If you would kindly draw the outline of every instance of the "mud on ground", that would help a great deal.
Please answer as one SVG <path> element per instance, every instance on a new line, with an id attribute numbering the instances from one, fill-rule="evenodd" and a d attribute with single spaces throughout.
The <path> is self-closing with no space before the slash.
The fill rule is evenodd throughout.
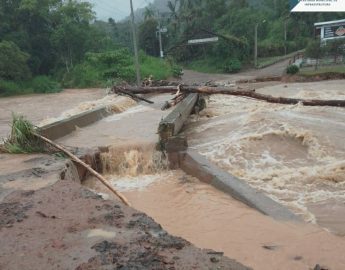
<path id="1" fill-rule="evenodd" d="M 36 191 L 17 191 L 8 196 L 4 202 L 0 204 L 0 269 L 138 269 L 233 269 L 240 270 L 249 269 L 232 260 L 222 256 L 222 253 L 198 249 L 183 239 L 169 235 L 151 218 L 117 201 L 105 201 L 99 196 L 71 181 L 59 181 L 52 186 Z"/>

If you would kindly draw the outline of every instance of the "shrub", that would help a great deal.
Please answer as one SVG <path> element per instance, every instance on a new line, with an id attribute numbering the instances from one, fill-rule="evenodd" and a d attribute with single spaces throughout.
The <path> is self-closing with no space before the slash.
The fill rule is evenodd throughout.
<path id="1" fill-rule="evenodd" d="M 9 138 L 5 142 L 3 147 L 6 152 L 14 154 L 27 153 L 40 152 L 42 151 L 42 147 L 40 140 L 33 134 L 36 132 L 33 124 L 22 116 L 18 116 L 13 114 L 12 117 L 12 129 Z"/>
<path id="2" fill-rule="evenodd" d="M 63 81 L 63 85 L 67 87 L 76 87 L 80 88 L 89 87 L 98 87 L 109 86 L 116 82 L 121 82 L 125 81 L 129 83 L 134 82 L 136 77 L 133 57 L 127 49 L 118 49 L 116 50 L 100 53 L 87 53 L 83 63 L 76 65 L 72 71 L 64 75 Z M 166 79 L 171 76 L 173 76 L 172 65 L 167 61 L 154 57 L 149 56 L 142 52 L 140 52 L 140 61 L 142 78 L 149 77 L 151 74 L 156 80 Z"/>
<path id="3" fill-rule="evenodd" d="M 30 84 L 30 88 L 32 88 L 33 92 L 38 93 L 51 93 L 60 92 L 62 89 L 60 85 L 56 82 L 50 79 L 49 77 L 45 76 L 38 76 L 31 80 Z"/>
<path id="4" fill-rule="evenodd" d="M 69 73 L 66 73 L 63 78 L 62 81 L 64 87 L 75 87 L 79 88 L 94 87 L 98 87 L 102 86 L 102 83 L 101 76 L 96 68 L 88 64 L 84 63 L 82 64 L 76 65 L 73 70 Z"/>
<path id="5" fill-rule="evenodd" d="M 224 66 L 223 71 L 227 73 L 235 73 L 239 71 L 240 71 L 242 66 L 240 61 L 237 59 L 230 59 L 227 61 L 226 62 Z"/>
<path id="6" fill-rule="evenodd" d="M 183 70 L 181 66 L 175 65 L 172 67 L 173 76 L 174 78 L 178 78 L 182 77 L 183 73 Z"/>
<path id="7" fill-rule="evenodd" d="M 20 85 L 12 81 L 8 81 L 0 80 L 0 96 L 10 95 L 14 95 L 20 93 L 21 89 Z"/>
<path id="8" fill-rule="evenodd" d="M 298 73 L 299 71 L 299 67 L 296 65 L 291 65 L 287 67 L 287 74 L 288 74 L 292 75 Z"/>
<path id="9" fill-rule="evenodd" d="M 143 78 L 148 77 L 152 75 L 155 80 L 159 80 L 166 79 L 169 77 L 173 76 L 172 67 L 169 60 L 165 60 L 155 57 L 144 55 L 141 53 L 140 59 L 141 61 L 141 68 L 142 76 Z"/>
<path id="10" fill-rule="evenodd" d="M 30 76 L 30 71 L 28 67 L 27 62 L 30 56 L 26 53 L 22 52 L 18 46 L 15 43 L 7 41 L 2 41 L 0 44 L 0 79 L 7 80 L 17 80 L 28 79 Z"/>

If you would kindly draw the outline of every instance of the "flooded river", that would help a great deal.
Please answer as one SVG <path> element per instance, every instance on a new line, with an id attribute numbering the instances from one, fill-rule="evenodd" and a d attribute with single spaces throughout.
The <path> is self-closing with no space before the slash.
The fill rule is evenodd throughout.
<path id="1" fill-rule="evenodd" d="M 164 169 L 153 174 L 125 175 L 106 174 L 107 179 L 129 199 L 133 207 L 150 215 L 168 231 L 173 234 L 184 238 L 201 248 L 212 249 L 223 252 L 227 256 L 231 257 L 244 264 L 259 270 L 274 269 L 286 270 L 297 269 L 313 269 L 316 264 L 324 265 L 333 269 L 342 270 L 345 263 L 342 252 L 345 248 L 345 239 L 330 234 L 319 227 L 305 224 L 283 223 L 261 214 L 209 185 L 202 183 L 198 180 L 185 174 L 181 171 L 168 171 Z M 97 180 L 90 178 L 83 184 L 103 195 L 107 199 L 111 199 L 113 195 L 108 192 Z M 141 160 L 144 164 L 127 163 L 134 165 L 134 168 L 142 167 L 151 162 Z M 132 150 L 128 150 L 126 154 L 128 156 Z M 147 173 L 154 172 L 149 169 Z"/>
<path id="2" fill-rule="evenodd" d="M 150 145 L 140 147 L 131 145 L 113 148 L 103 159 L 108 178 L 114 186 L 126 195 L 135 208 L 145 212 L 157 220 L 165 229 L 174 234 L 185 238 L 200 247 L 216 249 L 237 260 L 256 269 L 313 269 L 316 264 L 324 265 L 332 269 L 344 270 L 345 262 L 341 251 L 345 249 L 345 239 L 328 233 L 327 229 L 339 235 L 344 235 L 345 171 L 344 153 L 345 149 L 343 137 L 345 133 L 345 110 L 340 108 L 291 106 L 276 105 L 237 97 L 223 96 L 214 96 L 210 98 L 208 108 L 190 121 L 185 131 L 191 146 L 217 165 L 242 179 L 255 188 L 262 191 L 275 200 L 285 205 L 308 221 L 320 224 L 323 228 L 310 224 L 283 223 L 262 215 L 214 188 L 186 175 L 181 171 L 165 171 L 166 165 Z M 293 84 L 268 87 L 258 90 L 263 93 L 291 97 L 345 99 L 345 92 L 338 81 L 314 84 Z M 102 193 L 107 192 L 90 178 L 86 185 Z"/>
<path id="3" fill-rule="evenodd" d="M 202 112 L 199 118 L 194 118 L 188 126 L 187 132 L 190 145 L 215 164 L 247 182 L 255 188 L 265 193 L 273 199 L 285 205 L 298 214 L 302 215 L 306 221 L 316 222 L 333 232 L 341 235 L 345 235 L 345 143 L 344 139 L 345 129 L 345 109 L 341 108 L 321 107 L 305 107 L 301 105 L 290 106 L 270 104 L 249 99 L 219 95 L 210 97 L 208 108 Z M 259 92 L 280 96 L 297 97 L 321 99 L 345 99 L 345 90 L 341 82 L 334 81 L 330 82 L 281 85 L 260 89 Z"/>
<path id="4" fill-rule="evenodd" d="M 12 97 L 0 98 L 0 140 L 8 135 L 10 129 L 10 125 L 12 117 L 12 113 L 21 114 L 31 121 L 36 125 L 48 123 L 65 118 L 74 114 L 78 113 L 97 107 L 97 100 L 102 100 L 106 95 L 106 90 L 102 89 L 67 89 L 60 93 L 48 94 L 34 94 Z"/>
<path id="5" fill-rule="evenodd" d="M 148 214 L 172 234 L 183 237 L 199 247 L 214 249 L 255 269 L 305 270 L 314 268 L 316 264 L 335 270 L 345 270 L 345 260 L 343 254 L 345 247 L 345 238 L 338 235 L 345 235 L 345 163 L 344 158 L 345 110 L 338 108 L 276 105 L 244 98 L 225 96 L 211 96 L 207 109 L 191 119 L 185 129 L 190 145 L 212 162 L 288 207 L 310 223 L 283 223 L 263 215 L 210 186 L 179 171 L 169 171 L 164 155 L 155 150 L 158 123 L 169 111 L 163 112 L 159 109 L 171 95 L 154 96 L 154 105 L 136 104 L 122 96 L 109 101 L 109 97 L 96 101 L 87 101 L 74 108 L 70 107 L 68 111 L 37 117 L 36 123 L 44 124 L 103 104 L 109 105 L 115 114 L 87 127 L 80 129 L 58 141 L 62 144 L 80 147 L 110 146 L 109 152 L 101 155 L 105 176 L 113 186 L 124 193 L 134 207 Z M 332 81 L 323 83 L 276 85 L 257 90 L 262 93 L 292 97 L 345 99 L 343 82 Z M 113 198 L 95 179 L 90 178 L 83 184 L 108 198 Z"/>

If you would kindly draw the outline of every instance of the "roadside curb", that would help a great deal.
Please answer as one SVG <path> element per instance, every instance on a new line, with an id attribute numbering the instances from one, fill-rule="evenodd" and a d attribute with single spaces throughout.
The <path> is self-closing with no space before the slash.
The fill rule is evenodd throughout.
<path id="1" fill-rule="evenodd" d="M 210 184 L 216 188 L 228 194 L 234 198 L 264 214 L 279 220 L 300 222 L 301 220 L 293 213 L 288 209 L 267 196 L 251 187 L 243 180 L 239 179 L 216 166 L 211 163 L 204 157 L 195 151 L 190 149 L 179 153 L 179 164 L 181 169 L 188 174 L 197 178 L 201 181 Z"/>
<path id="2" fill-rule="evenodd" d="M 84 127 L 92 124 L 110 115 L 112 115 L 104 105 L 103 107 L 92 110 L 78 114 L 66 119 L 60 120 L 50 124 L 44 126 L 40 128 L 40 134 L 45 137 L 51 140 L 55 140 L 65 136 L 71 133 L 76 130 L 76 127 Z"/>

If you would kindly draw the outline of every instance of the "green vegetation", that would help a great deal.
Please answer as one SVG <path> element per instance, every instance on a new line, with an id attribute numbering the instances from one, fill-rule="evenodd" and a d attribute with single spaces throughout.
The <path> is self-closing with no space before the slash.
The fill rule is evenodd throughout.
<path id="1" fill-rule="evenodd" d="M 336 66 L 327 66 L 319 67 L 318 70 L 316 70 L 309 68 L 305 68 L 301 69 L 299 74 L 306 77 L 310 76 L 314 76 L 319 75 L 330 73 L 341 74 L 345 74 L 345 65 L 338 65 Z"/>
<path id="2" fill-rule="evenodd" d="M 242 66 L 241 62 L 237 59 L 227 59 L 225 63 L 223 69 L 224 72 L 229 73 L 234 73 L 239 72 Z"/>
<path id="3" fill-rule="evenodd" d="M 42 146 L 39 139 L 34 136 L 35 130 L 33 124 L 22 116 L 12 115 L 12 128 L 10 137 L 5 141 L 3 148 L 4 151 L 14 154 L 25 153 L 42 152 Z"/>
<path id="4" fill-rule="evenodd" d="M 169 61 L 146 55 L 146 54 L 142 53 L 140 57 L 141 67 L 141 72 L 143 77 L 148 77 L 151 75 L 153 76 L 155 80 L 161 80 L 166 79 L 170 77 L 178 77 L 179 73 L 182 72 L 180 68 Z"/>
<path id="5" fill-rule="evenodd" d="M 66 87 L 82 88 L 87 87 L 105 87 L 118 82 L 125 81 L 131 83 L 135 81 L 135 73 L 133 59 L 131 53 L 126 49 L 119 49 L 117 50 L 109 51 L 102 53 L 90 53 L 86 54 L 85 59 L 82 63 L 75 66 L 71 72 L 65 74 L 63 80 L 63 85 Z M 151 75 L 158 80 L 165 79 L 174 75 L 173 66 L 167 61 L 150 56 L 149 56 L 142 52 L 140 55 L 141 71 L 143 78 L 148 77 Z"/>
<path id="6" fill-rule="evenodd" d="M 292 65 L 288 66 L 286 71 L 287 73 L 288 74 L 293 75 L 298 73 L 299 71 L 299 67 L 295 65 Z"/>
<path id="7" fill-rule="evenodd" d="M 135 77 L 132 52 L 123 45 L 129 46 L 130 36 L 127 22 L 118 24 L 112 19 L 107 22 L 95 21 L 95 16 L 90 3 L 73 0 L 66 1 L 62 0 L 13 0 L 13 1 L 0 1 L 0 15 L 1 19 L 0 38 L 0 96 L 33 93 L 51 93 L 60 91 L 64 87 L 87 87 L 106 86 L 119 81 L 133 82 Z M 170 63 L 141 54 L 143 77 L 151 75 L 158 79 L 164 79 L 174 74 L 174 68 Z M 148 47 L 145 51 L 152 53 L 155 47 L 150 51 Z M 148 42 L 145 47 L 149 46 Z"/>
<path id="8" fill-rule="evenodd" d="M 0 80 L 0 96 L 7 96 L 23 94 L 42 93 L 53 93 L 58 92 L 62 90 L 61 85 L 54 80 L 47 76 L 41 75 L 33 78 L 29 80 L 21 81 Z"/>
<path id="9" fill-rule="evenodd" d="M 196 60 L 192 61 L 189 63 L 182 63 L 183 66 L 188 69 L 194 70 L 199 72 L 208 73 L 221 73 L 223 72 L 223 68 L 222 63 L 219 63 L 217 59 L 211 58 L 206 58 L 204 59 Z"/>
<path id="10" fill-rule="evenodd" d="M 138 20 L 138 36 L 141 53 L 142 78 L 151 75 L 158 80 L 181 74 L 181 69 L 175 62 L 197 71 L 216 73 L 224 72 L 233 73 L 238 72 L 241 68 L 252 64 L 254 46 L 254 30 L 258 25 L 258 52 L 261 66 L 276 60 L 282 55 L 304 48 L 313 37 L 314 31 L 313 26 L 314 22 L 344 18 L 344 13 L 311 13 L 305 14 L 295 13 L 291 14 L 287 0 L 157 0 L 141 13 L 143 18 Z M 123 81 L 134 82 L 135 76 L 133 60 L 130 24 L 128 19 L 117 23 L 111 18 L 107 21 L 97 21 L 91 4 L 86 1 L 70 0 L 14 0 L 0 2 L 1 27 L 0 32 L 0 96 L 30 93 L 50 93 L 60 91 L 62 87 L 100 87 Z M 169 60 L 165 61 L 158 59 L 160 53 L 157 32 L 158 23 L 168 30 L 162 34 L 162 41 L 165 53 Z M 188 46 L 187 41 L 191 39 L 214 37 L 220 38 L 218 42 L 207 44 Z M 343 52 L 340 45 L 334 43 L 327 46 L 327 55 L 332 55 L 336 61 Z M 166 12 L 158 16 L 154 7 L 166 5 Z M 310 55 L 316 55 L 312 51 L 317 49 L 315 44 L 314 48 L 310 47 Z"/>
<path id="11" fill-rule="evenodd" d="M 2 41 L 0 44 L 0 78 L 7 80 L 19 80 L 26 79 L 30 78 L 31 74 L 27 63 L 29 58 L 28 54 L 21 51 L 19 47 L 14 43 L 10 41 Z"/>
<path id="12" fill-rule="evenodd" d="M 241 66 L 248 66 L 253 64 L 254 46 L 254 34 L 255 26 L 258 25 L 258 54 L 264 61 L 260 63 L 261 67 L 280 59 L 280 56 L 304 49 L 310 40 L 314 38 L 314 22 L 340 19 L 344 18 L 344 13 L 290 13 L 289 1 L 283 0 L 166 0 L 169 13 L 164 14 L 161 24 L 168 27 L 168 35 L 163 34 L 163 42 L 167 52 L 187 68 L 205 72 L 236 72 L 238 68 L 230 68 L 228 63 L 237 60 L 241 62 Z M 150 48 L 147 53 L 158 56 L 157 42 L 157 38 L 154 34 L 157 20 L 153 13 L 145 10 L 145 19 L 139 29 L 144 29 L 140 36 L 144 42 L 140 43 L 142 49 Z M 187 40 L 192 39 L 204 38 L 218 36 L 220 41 L 213 43 L 187 46 Z M 157 5 L 165 0 L 157 0 L 148 9 L 154 10 Z"/>

